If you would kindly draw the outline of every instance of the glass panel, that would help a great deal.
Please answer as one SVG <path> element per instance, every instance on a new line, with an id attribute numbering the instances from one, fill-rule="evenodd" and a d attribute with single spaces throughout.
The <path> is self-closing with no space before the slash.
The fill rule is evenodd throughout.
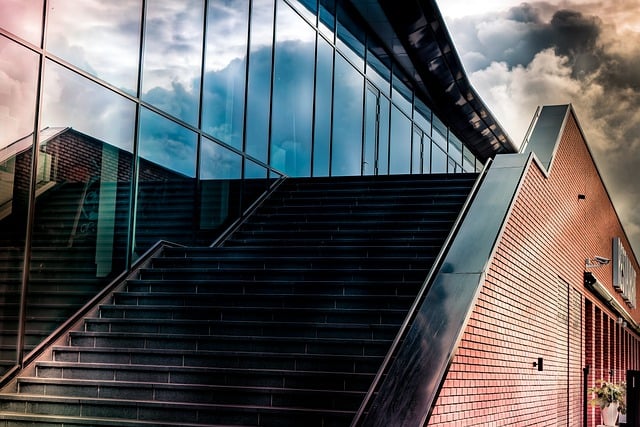
<path id="1" fill-rule="evenodd" d="M 195 195 L 195 181 L 197 137 L 195 133 L 147 109 L 142 109 L 140 114 L 139 137 L 139 157 L 137 202 L 134 257 L 139 256 L 160 239 L 185 244 L 194 243 Z"/>
<path id="2" fill-rule="evenodd" d="M 0 89 L 0 154 L 0 160 L 5 159 L 11 156 L 5 148 L 16 143 L 22 138 L 33 133 L 35 113 L 35 103 L 39 62 L 36 54 L 0 35 L 0 74 L 2 78 Z"/>
<path id="3" fill-rule="evenodd" d="M 44 83 L 45 95 L 43 101 L 42 124 L 44 128 L 62 128 L 71 127 L 84 134 L 102 141 L 106 141 L 115 147 L 129 152 L 133 152 L 133 132 L 135 117 L 135 105 L 130 101 L 112 92 L 53 62 L 46 62 Z"/>
<path id="4" fill-rule="evenodd" d="M 239 154 L 235 153 L 208 139 L 204 138 L 201 148 L 200 195 L 200 239 L 205 241 L 212 242 L 219 231 L 225 229 L 229 223 L 240 215 L 240 205 L 242 162 L 242 158 Z"/>
<path id="5" fill-rule="evenodd" d="M 208 11 L 207 42 L 203 86 L 202 129 L 216 138 L 238 149 L 242 149 L 245 90 L 249 0 L 236 0 L 222 4 L 218 2 L 210 1 Z M 232 42 L 228 41 L 232 37 Z"/>
<path id="6" fill-rule="evenodd" d="M 250 207 L 253 202 L 268 189 L 270 181 L 268 178 L 268 170 L 267 168 L 248 159 L 245 159 L 245 178 L 243 181 L 242 206 L 243 211 Z"/>
<path id="7" fill-rule="evenodd" d="M 432 137 L 435 143 L 445 152 L 447 151 L 447 128 L 443 123 L 437 116 L 433 115 L 432 117 L 433 121 L 432 133 Z"/>
<path id="8" fill-rule="evenodd" d="M 156 107 L 192 125 L 196 125 L 198 120 L 201 64 L 202 60 L 204 9 L 202 0 L 187 0 L 178 2 L 171 0 L 157 0 L 147 3 L 143 73 L 142 98 Z"/>
<path id="9" fill-rule="evenodd" d="M 391 129 L 390 170 L 390 174 L 406 174 L 410 173 L 411 161 L 411 133 L 412 135 L 411 120 L 405 115 L 394 105 L 391 114 Z"/>
<path id="10" fill-rule="evenodd" d="M 333 80 L 333 57 L 334 49 L 322 38 L 318 36 L 318 45 L 316 73 L 315 112 L 314 146 L 313 165 L 313 176 L 328 176 L 329 172 L 329 164 L 331 133 L 332 82 Z"/>
<path id="11" fill-rule="evenodd" d="M 404 112 L 411 117 L 412 109 L 412 93 L 405 83 L 401 80 L 394 74 L 393 78 L 392 95 L 392 101 Z"/>
<path id="12" fill-rule="evenodd" d="M 445 153 L 446 151 L 447 144 L 446 135 L 446 130 L 444 134 L 442 134 L 440 129 L 434 126 L 433 128 L 432 135 L 433 140 L 435 144 L 439 146 Z"/>
<path id="13" fill-rule="evenodd" d="M 427 174 L 428 173 L 432 173 L 431 166 L 431 158 L 432 146 L 433 144 L 430 138 L 425 134 L 423 134 L 423 157 L 422 161 L 423 161 L 422 167 L 423 173 Z"/>
<path id="14" fill-rule="evenodd" d="M 432 160 L 431 169 L 432 169 L 431 173 L 447 173 L 447 164 L 448 158 L 445 152 L 436 144 L 432 144 Z"/>
<path id="15" fill-rule="evenodd" d="M 0 27 L 40 47 L 42 18 L 43 16 L 43 0 L 2 0 L 0 3 Z"/>
<path id="16" fill-rule="evenodd" d="M 448 157 L 448 165 L 447 172 L 450 173 L 457 173 L 462 172 L 462 170 L 460 166 L 455 160 L 450 157 Z"/>
<path id="17" fill-rule="evenodd" d="M 309 176 L 311 172 L 311 145 L 313 120 L 315 41 L 315 31 L 290 8 L 287 4 L 280 0 L 277 12 L 276 37 L 274 72 L 272 127 L 270 162 L 272 166 L 290 176 Z"/>
<path id="18" fill-rule="evenodd" d="M 364 42 L 365 38 L 364 31 L 355 24 L 349 15 L 345 12 L 343 8 L 339 6 L 338 13 L 336 48 L 359 70 L 364 72 L 364 59 L 365 51 Z"/>
<path id="19" fill-rule="evenodd" d="M 250 155 L 262 161 L 267 162 L 270 112 L 272 60 L 272 53 L 274 0 L 265 0 L 257 2 L 253 2 L 251 23 L 249 72 L 248 83 L 247 119 L 246 152 Z"/>
<path id="20" fill-rule="evenodd" d="M 319 23 L 318 27 L 321 33 L 326 37 L 332 42 L 334 41 L 335 19 L 335 0 L 320 0 L 319 17 Z"/>
<path id="21" fill-rule="evenodd" d="M 414 121 L 417 125 L 421 127 L 423 132 L 424 132 L 428 135 L 431 135 L 431 127 L 432 113 L 430 109 L 419 99 L 415 97 Z"/>
<path id="22" fill-rule="evenodd" d="M 305 19 L 315 27 L 317 18 L 318 4 L 317 6 L 318 0 L 291 0 L 290 5 L 296 9 Z"/>
<path id="23" fill-rule="evenodd" d="M 378 102 L 379 96 L 378 92 L 368 88 L 366 92 L 365 107 L 365 140 L 364 145 L 362 175 L 371 175 L 376 174 L 376 170 L 378 138 L 378 110 L 379 106 Z"/>
<path id="24" fill-rule="evenodd" d="M 267 178 L 268 174 L 267 173 L 267 169 L 263 166 L 248 159 L 246 159 L 245 164 L 245 178 Z"/>
<path id="25" fill-rule="evenodd" d="M 0 102 L 0 254 L 0 285 L 2 289 L 2 316 L 0 316 L 0 376 L 16 363 L 18 354 L 16 335 L 18 328 L 18 319 L 21 284 L 21 267 L 23 263 L 30 184 L 30 176 L 34 139 L 33 130 L 35 114 L 36 82 L 39 64 L 38 55 L 0 36 Z"/>
<path id="26" fill-rule="evenodd" d="M 422 143 L 422 133 L 420 129 L 414 126 L 413 138 L 412 143 L 412 160 L 411 174 L 418 174 L 422 173 L 422 152 L 423 148 Z"/>
<path id="27" fill-rule="evenodd" d="M 51 52 L 78 67 L 134 95 L 137 87 L 138 67 L 140 42 L 141 0 L 123 0 L 115 2 L 106 2 L 102 0 L 49 0 L 49 9 L 46 48 Z"/>
<path id="28" fill-rule="evenodd" d="M 367 76 L 374 85 L 383 93 L 388 96 L 390 91 L 390 80 L 386 79 L 380 74 L 376 71 L 368 67 Z"/>
<path id="29" fill-rule="evenodd" d="M 127 266 L 127 245 L 129 232 L 131 176 L 132 171 L 135 107 L 134 103 L 54 63 L 46 63 L 41 115 L 42 127 L 39 140 L 36 177 L 35 210 L 32 240 L 31 269 L 29 275 L 27 317 L 24 352 L 29 352 L 39 341 L 92 297 Z"/>
<path id="30" fill-rule="evenodd" d="M 348 63 L 341 55 L 336 55 L 335 78 L 332 154 L 331 167 L 331 175 L 335 176 L 352 175 L 360 175 L 361 167 L 361 158 L 362 138 L 364 82 L 363 76 Z"/>
<path id="31" fill-rule="evenodd" d="M 465 172 L 475 172 L 475 159 L 473 155 L 466 147 L 463 147 L 463 168 Z"/>
<path id="32" fill-rule="evenodd" d="M 449 137 L 448 154 L 458 165 L 462 164 L 462 143 L 453 133 L 449 132 Z"/>
<path id="33" fill-rule="evenodd" d="M 389 130 L 390 122 L 390 108 L 391 104 L 389 99 L 383 96 L 379 98 L 380 107 L 379 105 L 379 117 L 378 140 L 379 144 L 378 151 L 378 174 L 389 174 L 389 140 L 390 128 Z"/>
<path id="34" fill-rule="evenodd" d="M 381 46 L 377 44 L 373 38 L 368 39 L 369 44 L 367 52 L 367 66 L 366 75 L 384 94 L 388 96 L 390 95 L 391 79 L 390 62 L 387 53 Z M 380 59 L 381 57 L 386 59 L 384 61 Z"/>

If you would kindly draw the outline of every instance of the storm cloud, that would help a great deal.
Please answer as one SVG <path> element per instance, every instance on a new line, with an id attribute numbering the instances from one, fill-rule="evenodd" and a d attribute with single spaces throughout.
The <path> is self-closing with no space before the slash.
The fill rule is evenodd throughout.
<path id="1" fill-rule="evenodd" d="M 474 86 L 516 143 L 522 141 L 536 107 L 540 105 L 572 103 L 607 187 L 636 253 L 640 253 L 640 214 L 636 208 L 640 203 L 640 190 L 637 185 L 640 180 L 640 33 L 637 18 L 640 7 L 637 0 L 628 0 L 614 3 L 580 3 L 562 2 L 561 6 L 548 2 L 524 3 L 497 13 L 466 16 L 458 19 L 447 18 L 448 26 L 463 62 Z"/>

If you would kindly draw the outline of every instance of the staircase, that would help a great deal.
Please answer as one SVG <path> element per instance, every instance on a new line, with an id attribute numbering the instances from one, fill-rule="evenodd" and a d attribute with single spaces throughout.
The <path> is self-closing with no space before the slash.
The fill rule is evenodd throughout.
<path id="1" fill-rule="evenodd" d="M 85 318 L 83 329 L 69 332 L 66 345 L 56 346 L 30 370 L 0 395 L 0 425 L 93 426 L 348 426 L 358 408 L 464 202 L 477 175 L 446 175 L 288 179 L 252 217 L 219 247 L 168 247 L 133 279 L 127 281 L 95 317 Z"/>

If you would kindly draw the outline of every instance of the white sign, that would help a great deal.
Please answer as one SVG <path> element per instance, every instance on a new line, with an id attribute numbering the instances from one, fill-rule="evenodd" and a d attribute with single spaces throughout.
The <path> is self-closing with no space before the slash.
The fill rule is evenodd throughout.
<path id="1" fill-rule="evenodd" d="M 617 237 L 613 239 L 613 285 L 616 291 L 620 292 L 626 303 L 632 308 L 636 308 L 636 272 L 631 261 L 627 255 L 621 239 Z"/>

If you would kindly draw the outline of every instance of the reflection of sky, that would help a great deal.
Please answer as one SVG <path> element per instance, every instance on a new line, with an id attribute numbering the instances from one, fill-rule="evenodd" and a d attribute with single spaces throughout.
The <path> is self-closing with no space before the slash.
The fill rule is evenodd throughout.
<path id="1" fill-rule="evenodd" d="M 134 103 L 52 62 L 47 62 L 45 68 L 44 91 L 42 114 L 42 127 L 71 127 L 83 133 L 127 151 L 131 152 L 133 145 L 135 110 Z"/>
<path id="2" fill-rule="evenodd" d="M 207 139 L 203 139 L 201 151 L 201 170 L 200 175 L 201 179 L 236 179 L 241 177 L 242 167 L 242 159 L 240 155 L 229 150 Z"/>
<path id="3" fill-rule="evenodd" d="M 246 54 L 248 24 L 249 0 L 229 0 L 231 1 L 209 2 L 207 37 L 206 71 L 218 71 L 228 67 L 231 62 L 235 60 L 244 58 Z"/>
<path id="4" fill-rule="evenodd" d="M 47 50 L 131 94 L 136 86 L 141 7 L 141 0 L 123 0 L 118 2 L 50 0 Z M 143 72 L 143 100 L 189 123 L 197 124 L 203 42 L 204 0 L 179 2 L 160 0 L 148 3 Z M 278 0 L 276 62 L 276 94 L 281 101 L 273 126 L 273 154 L 283 154 L 288 159 L 279 166 L 309 173 L 315 33 L 285 2 Z M 249 7 L 248 0 L 230 0 L 209 2 L 209 23 L 204 81 L 204 108 L 203 127 L 205 131 L 237 148 L 241 148 Z M 53 63 L 47 63 L 45 74 L 42 126 L 67 126 L 128 151 L 132 151 L 135 111 L 133 103 Z M 141 122 L 141 154 L 150 160 L 190 176 L 195 174 L 195 134 L 148 112 Z M 29 133 L 33 124 L 33 101 L 27 102 L 29 90 L 25 89 L 37 70 L 36 64 L 25 64 L 14 51 L 0 57 L 0 76 L 12 83 L 0 86 L 0 122 L 5 136 L 11 127 L 15 128 L 16 139 Z M 254 2 L 252 11 L 252 74 L 271 76 L 272 25 L 258 25 L 273 20 L 273 1 Z M 342 84 L 342 104 L 345 108 L 362 96 L 362 80 Z M 256 79 L 258 87 L 252 87 L 252 94 L 265 102 L 269 112 L 270 79 Z M 0 0 L 3 9 L 15 3 L 11 0 Z M 265 138 L 270 134 L 268 126 L 259 130 Z M 267 139 L 259 142 L 265 152 Z M 22 120 L 21 126 L 15 124 L 17 115 Z M 20 111 L 20 97 L 25 111 Z"/>
<path id="5" fill-rule="evenodd" d="M 47 49 L 56 55 L 130 93 L 135 93 L 137 77 L 141 8 L 141 0 L 120 0 L 116 2 L 106 2 L 102 0 L 50 0 L 49 5 L 47 40 Z"/>
<path id="6" fill-rule="evenodd" d="M 21 37 L 34 44 L 39 45 L 41 31 L 40 26 L 42 19 L 42 0 L 0 0 L 0 27 L 1 27 Z"/>
<path id="7" fill-rule="evenodd" d="M 197 94 L 200 90 L 200 77 L 203 41 L 204 7 L 202 0 L 191 0 L 178 2 L 171 0 L 160 0 L 147 3 L 145 35 L 145 45 L 142 90 L 144 99 L 175 116 L 191 124 L 197 124 L 198 109 Z M 190 96 L 191 100 L 186 99 Z"/>
<path id="8" fill-rule="evenodd" d="M 145 43 L 143 81 L 143 93 L 157 87 L 161 87 L 167 90 L 171 90 L 174 84 L 180 84 L 189 92 L 200 87 L 194 87 L 194 82 L 200 73 L 201 60 L 204 13 L 202 0 L 187 0 L 178 2 L 171 0 L 160 0 L 147 3 L 147 19 L 145 35 Z"/>
<path id="9" fill-rule="evenodd" d="M 0 149 L 17 140 L 33 132 L 34 118 L 34 110 L 36 90 L 36 82 L 38 66 L 38 57 L 31 52 L 0 36 Z"/>
<path id="10" fill-rule="evenodd" d="M 141 157 L 189 177 L 195 177 L 196 152 L 197 138 L 195 133 L 147 109 L 142 109 L 140 119 L 139 153 Z"/>

